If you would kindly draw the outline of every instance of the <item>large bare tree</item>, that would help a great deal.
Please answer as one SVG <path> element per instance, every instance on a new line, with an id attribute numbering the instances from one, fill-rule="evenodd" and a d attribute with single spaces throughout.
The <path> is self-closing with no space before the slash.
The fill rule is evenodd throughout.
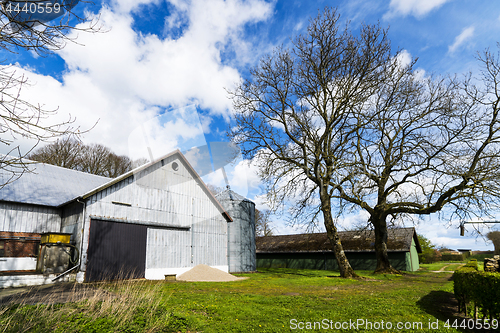
<path id="1" fill-rule="evenodd" d="M 344 147 L 352 144 L 352 138 L 357 128 L 354 115 L 359 109 L 378 89 L 378 82 L 384 77 L 384 68 L 391 58 L 389 41 L 385 31 L 378 26 L 363 26 L 357 37 L 351 32 L 348 25 L 341 28 L 337 11 L 328 9 L 311 21 L 306 34 L 296 37 L 291 49 L 279 48 L 272 54 L 261 59 L 260 64 L 250 71 L 251 77 L 243 81 L 236 90 L 230 93 L 233 101 L 237 126 L 230 130 L 229 137 L 240 146 L 245 157 L 254 159 L 260 168 L 260 175 L 267 183 L 268 200 L 272 207 L 292 201 L 292 219 L 297 220 L 305 219 L 314 220 L 321 214 L 340 269 L 341 277 L 357 277 L 344 253 L 332 211 L 332 200 L 339 189 L 337 185 L 349 180 L 352 164 L 346 155 Z"/>
<path id="2" fill-rule="evenodd" d="M 362 209 L 368 212 L 375 232 L 376 272 L 394 272 L 387 255 L 387 224 L 392 219 L 412 215 L 425 215 L 441 212 L 443 216 L 463 218 L 471 214 L 484 214 L 498 202 L 499 164 L 498 139 L 498 95 L 499 71 L 498 58 L 487 51 L 479 58 L 485 66 L 481 87 L 474 86 L 471 76 L 461 82 L 451 78 L 426 77 L 414 69 L 415 61 L 406 62 L 403 53 L 392 53 L 385 31 L 378 26 L 362 26 L 358 36 L 353 35 L 347 26 L 340 30 L 339 17 L 334 10 L 327 9 L 311 22 L 306 34 L 295 38 L 292 49 L 277 49 L 273 54 L 263 58 L 258 66 L 250 71 L 251 77 L 243 81 L 232 94 L 237 126 L 230 131 L 230 139 L 240 144 L 246 157 L 251 158 L 260 166 L 260 175 L 268 185 L 268 201 L 281 203 L 295 197 L 293 216 L 302 218 L 306 215 L 315 218 L 321 211 L 326 229 L 338 260 L 342 276 L 353 276 L 352 271 L 343 252 L 334 221 L 332 204 L 339 215 L 354 209 Z"/>
<path id="3" fill-rule="evenodd" d="M 40 142 L 46 142 L 58 137 L 81 133 L 80 129 L 73 124 L 75 119 L 70 116 L 65 120 L 59 121 L 52 120 L 59 110 L 45 108 L 34 101 L 29 101 L 22 98 L 21 93 L 22 88 L 29 84 L 27 78 L 17 73 L 12 66 L 0 64 L 0 147 L 6 154 L 0 156 L 0 168 L 3 176 L 0 187 L 20 177 L 28 167 L 23 160 Z M 100 30 L 97 17 L 83 17 L 77 14 L 75 6 L 79 2 L 75 0 L 56 1 L 38 0 L 19 1 L 1 0 L 0 5 L 0 49 L 14 53 L 20 51 L 31 51 L 43 56 L 61 49 L 69 42 L 76 42 L 69 32 L 75 31 L 96 32 Z M 21 150 L 18 139 L 30 139 L 34 142 L 33 147 Z"/>
<path id="4" fill-rule="evenodd" d="M 500 254 L 500 231 L 492 231 L 487 234 L 487 238 L 493 243 L 494 247 L 494 253 L 496 254 Z"/>

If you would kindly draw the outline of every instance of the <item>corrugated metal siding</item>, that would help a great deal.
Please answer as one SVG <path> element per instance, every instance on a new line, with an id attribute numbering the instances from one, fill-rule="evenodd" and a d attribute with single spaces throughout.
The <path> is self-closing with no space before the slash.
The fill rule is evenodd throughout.
<path id="1" fill-rule="evenodd" d="M 189 267 L 191 262 L 191 232 L 184 230 L 161 229 L 153 228 L 148 228 L 147 237 L 146 264 L 146 268 L 150 269 L 154 268 L 175 267 Z"/>
<path id="2" fill-rule="evenodd" d="M 61 226 L 61 218 L 59 214 L 59 210 L 55 208 L 25 204 L 6 202 L 0 202 L 0 231 L 19 232 L 30 232 L 34 233 L 53 232 L 60 232 Z"/>
<path id="3" fill-rule="evenodd" d="M 233 219 L 233 222 L 228 224 L 228 248 L 229 272 L 247 272 L 256 270 L 256 257 L 255 234 L 255 204 L 247 199 L 230 190 L 227 190 L 217 195 L 217 198 L 225 209 Z"/>
<path id="4" fill-rule="evenodd" d="M 229 268 L 230 272 L 256 271 L 255 242 L 255 206 L 253 203 L 246 201 L 236 201 L 230 202 L 226 201 L 222 203 L 225 206 L 229 204 L 227 210 L 233 218 L 234 222 L 228 226 L 228 240 Z"/>
<path id="5" fill-rule="evenodd" d="M 227 226 L 221 217 L 215 217 L 207 219 L 196 217 L 192 228 L 193 236 L 193 266 L 200 264 L 205 264 L 213 266 L 218 265 L 227 265 Z"/>
<path id="6" fill-rule="evenodd" d="M 75 246 L 80 250 L 81 246 L 83 215 L 83 204 L 78 202 L 74 202 L 62 208 L 61 227 L 61 232 L 68 233 L 72 233 L 71 240 L 73 242 L 75 242 Z"/>
<path id="7" fill-rule="evenodd" d="M 180 159 L 174 155 L 115 184 L 89 197 L 86 212 L 86 221 L 90 216 L 124 220 L 149 222 L 186 227 L 192 227 L 190 231 L 181 230 L 154 228 L 149 228 L 148 233 L 146 268 L 190 267 L 200 263 L 211 265 L 227 265 L 227 225 L 216 205 L 207 195 Z M 177 171 L 172 170 L 172 162 L 178 163 L 179 167 Z M 84 254 L 88 245 L 88 239 L 84 239 Z M 191 261 L 191 252 L 194 257 Z"/>

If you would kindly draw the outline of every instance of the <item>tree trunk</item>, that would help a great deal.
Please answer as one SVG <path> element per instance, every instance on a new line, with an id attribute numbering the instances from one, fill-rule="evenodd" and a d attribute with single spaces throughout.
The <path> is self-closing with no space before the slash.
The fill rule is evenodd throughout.
<path id="1" fill-rule="evenodd" d="M 327 235 L 329 240 L 332 245 L 336 259 L 338 264 L 341 277 L 346 278 L 355 278 L 359 277 L 354 271 L 345 255 L 340 239 L 337 229 L 334 224 L 331 211 L 331 207 L 330 198 L 326 195 L 322 194 L 320 189 L 321 209 L 323 214 L 324 220 L 324 224 L 327 231 Z"/>
<path id="2" fill-rule="evenodd" d="M 390 273 L 388 274 L 400 273 L 399 271 L 393 268 L 389 261 L 387 250 L 387 245 L 388 233 L 386 221 L 386 217 L 378 215 L 371 215 L 371 221 L 374 227 L 375 237 L 375 248 L 377 263 L 374 273 Z"/>

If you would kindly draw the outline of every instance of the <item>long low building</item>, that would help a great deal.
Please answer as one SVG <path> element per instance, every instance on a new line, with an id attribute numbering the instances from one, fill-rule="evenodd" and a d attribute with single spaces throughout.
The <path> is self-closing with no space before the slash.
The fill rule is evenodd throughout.
<path id="1" fill-rule="evenodd" d="M 301 234 L 259 237 L 256 240 L 256 247 L 257 267 L 265 267 L 269 268 L 276 267 L 303 269 L 338 270 L 338 266 L 329 240 L 326 233 L 313 233 L 309 234 Z M 415 271 L 419 269 L 418 253 L 422 253 L 416 232 L 414 228 L 397 228 L 388 230 L 388 242 L 387 242 L 389 261 L 394 268 L 404 271 Z M 339 234 L 344 251 L 353 269 L 358 270 L 374 270 L 376 266 L 376 259 L 374 245 L 374 231 L 341 231 Z"/>
<path id="2" fill-rule="evenodd" d="M 165 275 L 180 274 L 199 264 L 204 264 L 229 272 L 228 243 L 228 223 L 234 223 L 224 208 L 212 194 L 182 153 L 177 150 L 159 159 L 112 179 L 41 163 L 28 166 L 34 171 L 25 173 L 17 180 L 0 189 L 0 271 L 32 271 L 36 268 L 40 238 L 43 233 L 69 233 L 71 243 L 80 255 L 76 269 L 78 281 L 94 281 L 117 277 L 124 274 L 133 278 L 164 279 Z M 0 176 L 0 181 L 5 181 L 9 175 L 4 171 Z M 255 227 L 250 223 L 248 227 Z"/>

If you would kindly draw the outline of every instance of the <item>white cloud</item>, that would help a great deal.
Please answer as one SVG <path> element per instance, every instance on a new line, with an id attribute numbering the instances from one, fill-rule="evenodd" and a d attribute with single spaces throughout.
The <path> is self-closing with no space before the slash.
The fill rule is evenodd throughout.
<path id="1" fill-rule="evenodd" d="M 433 215 L 428 217 L 417 225 L 416 226 L 417 233 L 421 234 L 430 240 L 434 245 L 446 247 L 456 250 L 459 249 L 486 250 L 493 250 L 493 245 L 473 231 L 475 227 L 468 225 L 466 227 L 466 231 L 465 236 L 460 236 L 459 225 L 459 221 L 454 221 L 451 225 L 447 225 L 447 223 L 438 219 L 437 215 Z M 486 234 L 488 229 L 483 225 L 477 225 L 476 228 L 481 231 L 481 233 Z"/>
<path id="2" fill-rule="evenodd" d="M 455 52 L 455 51 L 474 36 L 475 27 L 471 26 L 462 30 L 462 31 L 455 39 L 454 44 L 450 45 L 448 51 L 451 53 Z"/>
<path id="3" fill-rule="evenodd" d="M 138 126 L 132 129 L 128 137 L 128 155 L 135 159 L 140 157 L 149 158 L 150 149 L 154 159 L 169 153 L 177 148 L 186 149 L 194 147 L 200 147 L 206 145 L 205 139 L 201 123 L 195 105 L 168 111 L 160 115 L 155 116 L 148 120 L 139 123 Z"/>
<path id="4" fill-rule="evenodd" d="M 406 67 L 410 65 L 412 61 L 412 57 L 410 53 L 406 50 L 402 50 L 397 56 L 395 59 L 400 67 Z"/>
<path id="5" fill-rule="evenodd" d="M 169 9 L 173 18 L 165 18 L 165 27 L 177 27 L 180 15 L 188 24 L 179 36 L 164 37 L 151 34 L 143 35 L 133 30 L 134 23 L 131 12 L 136 12 L 148 4 L 165 5 L 161 0 L 113 0 L 110 7 L 102 7 L 100 21 L 107 32 L 94 34 L 80 33 L 77 38 L 78 44 L 69 44 L 59 54 L 67 66 L 67 70 L 61 74 L 60 82 L 49 76 L 44 76 L 31 71 L 18 68 L 18 72 L 26 75 L 34 85 L 22 91 L 22 98 L 40 103 L 51 109 L 59 108 L 59 116 L 50 120 L 67 119 L 69 113 L 77 118 L 77 124 L 83 129 L 91 128 L 98 120 L 97 126 L 84 136 L 84 142 L 100 142 L 120 154 L 127 154 L 138 149 L 129 145 L 129 137 L 140 124 L 148 128 L 151 141 L 163 144 L 158 150 L 163 154 L 166 149 L 180 148 L 181 143 L 194 143 L 191 147 L 199 144 L 196 138 L 204 137 L 201 128 L 207 129 L 210 118 L 204 117 L 201 127 L 199 117 L 187 119 L 170 119 L 167 123 L 155 118 L 160 112 L 192 105 L 207 110 L 212 115 L 229 116 L 230 101 L 224 88 L 230 88 L 240 80 L 239 70 L 221 60 L 221 51 L 226 47 L 234 48 L 236 52 L 252 52 L 242 32 L 245 24 L 266 20 L 272 13 L 272 4 L 259 0 L 215 0 L 211 1 L 195 0 L 190 2 L 170 1 Z M 23 143 L 27 148 L 30 143 Z"/>
<path id="6" fill-rule="evenodd" d="M 391 0 L 389 7 L 389 12 L 383 18 L 389 18 L 400 15 L 403 16 L 412 15 L 418 18 L 420 18 L 426 15 L 433 10 L 437 9 L 450 0 Z"/>
<path id="7" fill-rule="evenodd" d="M 255 200 L 252 197 L 252 192 L 256 190 L 261 185 L 261 181 L 257 173 L 257 166 L 242 159 L 241 155 L 236 158 L 235 162 L 225 165 L 224 169 L 227 175 L 229 184 L 233 191 L 251 200 Z M 225 189 L 226 184 L 221 169 L 218 169 L 214 172 L 209 174 L 204 177 L 203 178 L 205 182 Z M 259 200 L 260 203 L 263 200 Z"/>

